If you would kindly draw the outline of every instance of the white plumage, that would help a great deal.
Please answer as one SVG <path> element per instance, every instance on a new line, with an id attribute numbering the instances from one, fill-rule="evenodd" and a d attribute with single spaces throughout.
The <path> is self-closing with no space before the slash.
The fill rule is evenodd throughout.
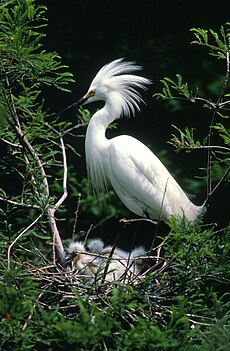
<path id="1" fill-rule="evenodd" d="M 118 59 L 102 67 L 93 80 L 87 93 L 81 100 L 82 105 L 88 103 L 101 100 L 105 102 L 104 107 L 97 111 L 90 120 L 87 130 L 85 143 L 86 153 L 86 160 L 89 180 L 95 193 L 102 192 L 106 192 L 108 187 L 112 186 L 119 197 L 129 210 L 140 216 L 148 216 L 153 219 L 166 221 L 172 215 L 184 215 L 190 221 L 195 220 L 204 210 L 204 206 L 197 206 L 192 203 L 184 192 L 159 159 L 142 143 L 133 137 L 126 135 L 122 135 L 108 140 L 105 135 L 106 130 L 109 124 L 123 115 L 125 116 L 134 115 L 136 111 L 140 110 L 139 104 L 142 100 L 137 89 L 146 89 L 147 84 L 150 84 L 150 80 L 130 73 L 142 69 L 132 62 L 124 62 L 123 59 Z"/>
<path id="2" fill-rule="evenodd" d="M 123 283 L 134 283 L 139 281 L 139 276 L 144 266 L 144 261 L 141 256 L 146 255 L 145 249 L 141 246 L 136 248 L 130 253 L 124 251 L 118 248 L 114 248 L 111 246 L 105 246 L 101 239 L 94 239 L 86 246 L 81 242 L 71 242 L 68 249 L 68 256 L 65 260 L 73 263 L 73 268 L 77 270 L 78 277 L 81 276 L 92 283 L 103 283 L 101 282 L 109 283 L 115 281 L 119 281 Z"/>

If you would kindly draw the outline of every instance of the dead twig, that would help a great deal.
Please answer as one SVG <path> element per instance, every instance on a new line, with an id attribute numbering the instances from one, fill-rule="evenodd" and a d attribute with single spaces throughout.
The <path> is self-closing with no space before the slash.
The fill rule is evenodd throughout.
<path id="1" fill-rule="evenodd" d="M 75 217 L 73 226 L 72 235 L 72 239 L 74 242 L 74 238 L 77 231 L 77 226 L 78 216 L 80 204 L 81 195 L 80 192 L 77 196 L 77 207 L 75 213 Z"/>
<path id="2" fill-rule="evenodd" d="M 14 205 L 21 207 L 28 208 L 39 209 L 39 206 L 30 204 L 26 204 L 21 202 L 14 201 L 6 198 L 0 197 L 0 201 L 6 202 L 6 203 Z"/>
<path id="3" fill-rule="evenodd" d="M 11 261 L 10 263 L 11 252 L 12 248 L 17 241 L 31 228 L 36 224 L 43 215 L 43 213 L 41 214 L 28 226 L 23 230 L 9 246 L 8 248 L 7 257 L 8 265 L 8 269 L 10 269 L 10 265 Z"/>

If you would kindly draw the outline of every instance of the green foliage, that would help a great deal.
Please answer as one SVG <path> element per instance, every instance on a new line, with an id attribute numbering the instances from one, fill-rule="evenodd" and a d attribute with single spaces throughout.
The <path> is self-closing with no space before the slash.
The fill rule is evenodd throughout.
<path id="1" fill-rule="evenodd" d="M 230 47 L 230 23 L 228 22 L 225 26 L 221 26 L 220 31 L 220 33 L 218 33 L 212 30 L 213 29 L 206 30 L 199 28 L 192 28 L 191 30 L 194 34 L 197 40 L 195 40 L 191 43 L 208 47 L 210 50 L 210 55 L 215 56 L 220 59 L 226 59 L 226 53 L 229 51 Z"/>
<path id="2" fill-rule="evenodd" d="M 83 178 L 81 182 L 78 183 L 78 188 L 81 192 L 81 210 L 85 213 L 90 213 L 97 217 L 102 217 L 105 213 L 109 218 L 112 217 L 116 217 L 118 218 L 121 214 L 120 206 L 119 205 L 115 194 L 113 190 L 109 190 L 106 194 L 100 194 L 96 197 L 93 195 L 92 190 L 89 185 L 88 179 L 84 178 Z M 112 205 L 115 203 L 117 206 Z"/>
<path id="3" fill-rule="evenodd" d="M 229 230 L 218 232 L 211 228 L 202 228 L 196 223 L 189 225 L 185 219 L 181 221 L 172 217 L 170 224 L 171 230 L 162 247 L 168 267 L 165 271 L 153 272 L 138 286 L 123 285 L 115 284 L 107 290 L 94 290 L 93 286 L 85 287 L 85 294 L 81 295 L 73 287 L 71 297 L 68 301 L 67 289 L 71 287 L 71 282 L 66 279 L 65 290 L 65 297 L 61 296 L 61 301 L 48 304 L 49 298 L 56 294 L 57 290 L 40 289 L 37 279 L 27 275 L 23 267 L 11 272 L 3 271 L 3 278 L 0 284 L 1 299 L 0 306 L 1 321 L 0 319 L 1 350 L 61 350 L 123 350 L 156 350 L 175 351 L 204 350 L 218 350 L 225 351 L 229 338 L 229 317 L 230 259 Z M 63 299 L 67 299 L 67 306 L 63 309 Z M 72 311 L 69 317 L 66 313 L 68 306 Z"/>
<path id="4" fill-rule="evenodd" d="M 73 81 L 71 73 L 65 71 L 67 67 L 60 62 L 60 56 L 56 53 L 46 52 L 42 47 L 41 39 L 46 35 L 40 31 L 47 24 L 44 15 L 46 8 L 44 5 L 36 6 L 34 0 L 20 1 L 1 1 L 0 24 L 1 28 L 0 37 L 1 67 L 1 71 L 5 76 L 11 85 L 15 84 L 25 90 L 25 85 L 33 89 L 39 89 L 42 84 L 51 85 L 59 89 L 68 91 L 70 90 L 64 86 Z"/>
<path id="5" fill-rule="evenodd" d="M 230 280 L 229 270 L 230 260 L 230 247 L 229 242 L 230 236 L 230 232 L 229 228 L 220 232 L 213 229 L 202 230 L 198 223 L 190 224 L 188 227 L 186 220 L 179 221 L 175 218 L 171 218 L 170 225 L 172 229 L 165 243 L 165 248 L 169 257 L 172 261 L 172 265 L 175 275 L 175 279 L 174 284 L 184 291 L 186 283 L 186 292 L 183 294 L 190 296 L 198 295 L 200 290 L 207 280 L 223 282 L 229 284 Z M 173 279 L 174 274 L 170 277 Z"/>
<path id="6" fill-rule="evenodd" d="M 168 77 L 166 77 L 159 81 L 163 84 L 163 92 L 161 93 L 155 93 L 153 96 L 159 99 L 160 98 L 164 100 L 172 99 L 173 98 L 172 89 L 180 96 L 181 96 L 185 99 L 187 99 L 192 102 L 196 102 L 195 101 L 196 94 L 189 89 L 188 83 L 183 83 L 181 74 L 176 74 L 177 81 L 174 81 Z"/>
<path id="7" fill-rule="evenodd" d="M 225 173 L 224 180 L 229 172 L 230 138 L 230 132 L 227 124 L 230 117 L 228 112 L 230 103 L 229 94 L 230 41 L 230 35 L 229 22 L 220 28 L 220 34 L 211 30 L 198 29 L 194 28 L 191 30 L 197 39 L 191 43 L 204 46 L 210 49 L 210 55 L 226 61 L 226 70 L 222 85 L 219 90 L 217 101 L 211 97 L 205 97 L 197 95 L 199 91 L 198 86 L 194 93 L 189 87 L 188 83 L 184 82 L 180 74 L 176 74 L 176 80 L 167 77 L 161 80 L 163 87 L 162 92 L 153 94 L 155 98 L 166 100 L 173 104 L 184 101 L 188 101 L 194 103 L 202 103 L 204 109 L 211 110 L 210 123 L 208 133 L 202 142 L 199 140 L 195 140 L 194 129 L 188 127 L 183 130 L 173 125 L 174 128 L 179 132 L 178 135 L 173 134 L 169 143 L 173 145 L 178 153 L 181 150 L 191 151 L 195 149 L 208 149 L 208 157 L 205 177 L 208 183 L 208 189 L 211 189 L 211 183 L 220 179 L 219 175 Z M 221 168 L 221 173 L 215 171 Z"/>
<path id="8" fill-rule="evenodd" d="M 182 149 L 186 149 L 190 152 L 192 149 L 201 147 L 200 146 L 200 141 L 198 140 L 195 141 L 194 138 L 194 128 L 189 128 L 187 127 L 184 132 L 179 128 L 173 125 L 172 125 L 179 133 L 180 135 L 178 140 L 178 137 L 174 134 L 172 134 L 172 138 L 170 142 L 169 140 L 169 144 L 173 144 L 172 145 L 177 147 L 177 151 L 179 151 L 182 147 Z"/>
<path id="9" fill-rule="evenodd" d="M 81 127 L 87 123 L 88 114 L 81 111 L 76 125 L 53 116 L 44 109 L 43 89 L 46 85 L 65 92 L 69 92 L 70 83 L 74 82 L 72 73 L 68 72 L 68 67 L 62 63 L 59 55 L 54 52 L 47 52 L 43 47 L 44 29 L 47 23 L 45 16 L 46 6 L 36 4 L 34 0 L 6 0 L 0 2 L 0 99 L 1 125 L 0 132 L 1 152 L 0 167 L 1 187 L 0 192 L 1 210 L 0 214 L 1 218 L 0 232 L 2 240 L 8 243 L 24 233 L 19 242 L 31 250 L 31 243 L 27 237 L 33 237 L 33 244 L 40 239 L 46 240 L 52 236 L 53 229 L 50 225 L 50 213 L 57 203 L 58 217 L 63 215 L 63 207 L 58 202 L 64 192 L 63 179 L 67 182 L 67 165 L 65 160 L 68 150 L 75 151 L 72 145 L 65 143 L 65 135 L 70 134 L 76 136 Z M 38 221 L 29 231 L 25 229 L 39 217 Z M 74 178 L 75 172 L 69 172 L 68 176 Z M 16 244 L 14 252 L 20 253 Z M 24 255 L 20 258 L 24 259 Z"/>

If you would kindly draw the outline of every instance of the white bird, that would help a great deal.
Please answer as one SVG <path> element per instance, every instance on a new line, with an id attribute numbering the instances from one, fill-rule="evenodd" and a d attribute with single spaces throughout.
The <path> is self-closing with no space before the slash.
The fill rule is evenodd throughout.
<path id="1" fill-rule="evenodd" d="M 68 255 L 66 258 L 66 262 L 68 263 L 72 262 L 73 268 L 77 270 L 78 277 L 81 276 L 88 281 L 92 283 L 95 282 L 100 283 L 104 282 L 107 283 L 115 281 L 119 281 L 124 283 L 137 282 L 140 280 L 140 274 L 145 265 L 145 260 L 141 257 L 147 254 L 145 250 L 142 246 L 136 248 L 130 253 L 124 251 L 118 248 L 114 248 L 111 246 L 105 246 L 101 239 L 94 239 L 87 245 L 88 251 L 82 242 L 71 242 L 68 249 Z"/>
<path id="2" fill-rule="evenodd" d="M 129 73 L 142 69 L 132 62 L 126 62 L 122 59 L 118 59 L 106 65 L 101 68 L 93 80 L 88 91 L 83 98 L 79 100 L 79 104 L 86 104 L 97 101 L 104 101 L 104 106 L 93 115 L 87 128 L 85 145 L 86 153 L 86 161 L 89 180 L 95 193 L 106 192 L 109 186 L 112 186 L 120 199 L 130 211 L 140 216 L 149 217 L 152 219 L 167 221 L 171 215 L 184 216 L 190 221 L 195 220 L 200 213 L 204 212 L 205 206 L 197 206 L 191 202 L 186 194 L 159 159 L 153 154 L 151 150 L 138 140 L 128 135 L 122 135 L 109 139 L 105 137 L 106 130 L 110 123 L 124 115 L 129 116 L 140 110 L 139 106 L 142 99 L 137 89 L 146 89 L 146 86 L 151 83 L 149 79 Z"/>
<path id="3" fill-rule="evenodd" d="M 72 262 L 74 267 L 80 275 L 88 278 L 94 278 L 95 275 L 98 269 L 99 263 L 96 256 L 94 255 L 89 254 L 86 250 L 85 245 L 81 242 L 72 242 L 69 244 L 68 251 L 68 255 L 66 258 L 66 263 Z"/>

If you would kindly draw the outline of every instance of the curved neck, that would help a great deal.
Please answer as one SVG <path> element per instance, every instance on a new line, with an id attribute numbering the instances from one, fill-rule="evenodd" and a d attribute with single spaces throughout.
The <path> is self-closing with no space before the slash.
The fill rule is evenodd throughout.
<path id="1" fill-rule="evenodd" d="M 114 110 L 111 111 L 111 107 L 106 102 L 105 106 L 94 114 L 90 121 L 87 129 L 85 142 L 86 160 L 88 175 L 91 184 L 95 192 L 106 191 L 108 183 L 105 164 L 108 159 L 108 154 L 110 140 L 106 139 L 105 133 L 108 126 L 115 118 Z"/>
<path id="2" fill-rule="evenodd" d="M 96 135 L 105 135 L 106 130 L 110 123 L 112 123 L 115 119 L 120 117 L 115 110 L 112 104 L 108 101 L 107 101 L 102 109 L 98 110 L 92 117 L 89 123 L 87 130 L 87 134 L 90 133 L 92 138 Z"/>

